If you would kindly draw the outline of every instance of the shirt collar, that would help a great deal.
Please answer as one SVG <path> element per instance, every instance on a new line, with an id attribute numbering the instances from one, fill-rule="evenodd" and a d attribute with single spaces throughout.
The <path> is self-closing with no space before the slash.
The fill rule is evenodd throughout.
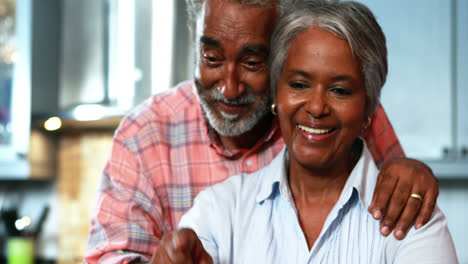
<path id="1" fill-rule="evenodd" d="M 260 203 L 267 199 L 271 196 L 279 189 L 281 193 L 286 190 L 289 194 L 289 187 L 287 179 L 287 170 L 289 166 L 288 154 L 286 145 L 279 154 L 272 160 L 270 164 L 259 171 L 260 175 L 260 182 L 259 186 L 257 190 L 256 201 Z"/>
<path id="2" fill-rule="evenodd" d="M 363 148 L 361 156 L 359 160 L 353 169 L 344 187 L 335 207 L 341 208 L 350 200 L 354 189 L 358 192 L 359 198 L 364 208 L 368 208 L 372 200 L 377 178 L 379 172 L 369 151 L 365 142 L 363 142 Z M 286 146 L 270 164 L 259 172 L 261 181 L 257 191 L 256 200 L 259 204 L 260 203 L 272 196 L 275 192 L 279 191 L 286 199 L 292 202 L 293 201 L 288 182 L 287 175 L 289 165 L 288 156 L 288 152 Z"/>
<path id="3" fill-rule="evenodd" d="M 356 190 L 359 196 L 359 199 L 363 207 L 364 208 L 368 208 L 371 204 L 376 183 L 379 171 L 367 146 L 365 142 L 361 139 L 363 142 L 363 148 L 361 156 L 359 160 L 353 169 L 344 187 L 337 204 L 341 208 L 351 197 L 354 189 Z"/>

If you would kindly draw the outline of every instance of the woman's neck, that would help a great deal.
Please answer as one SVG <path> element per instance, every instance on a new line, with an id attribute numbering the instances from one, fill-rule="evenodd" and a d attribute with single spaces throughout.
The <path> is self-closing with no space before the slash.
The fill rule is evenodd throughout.
<path id="1" fill-rule="evenodd" d="M 289 167 L 288 171 L 289 185 L 294 199 L 302 199 L 304 202 L 309 201 L 326 200 L 328 201 L 336 199 L 337 200 L 352 170 L 358 161 L 361 155 L 363 147 L 363 143 L 360 139 L 356 139 L 349 152 L 348 152 L 331 165 L 326 168 L 312 168 L 303 166 L 293 158 L 290 152 L 289 155 Z"/>
<path id="2" fill-rule="evenodd" d="M 321 200 L 328 201 L 332 201 L 336 202 L 347 180 L 352 169 L 350 158 L 346 157 L 339 165 L 328 168 L 322 168 L 313 170 L 303 167 L 292 159 L 290 159 L 289 172 L 289 184 L 294 200 L 300 200 L 307 203 L 307 201 L 316 202 Z"/>
<path id="3" fill-rule="evenodd" d="M 362 148 L 362 142 L 356 141 L 349 152 L 331 166 L 315 169 L 302 166 L 289 154 L 289 184 L 297 211 L 299 223 L 304 234 L 309 250 L 312 248 L 322 229 L 324 223 L 328 215 L 338 200 L 346 182 L 353 168 L 359 159 Z"/>

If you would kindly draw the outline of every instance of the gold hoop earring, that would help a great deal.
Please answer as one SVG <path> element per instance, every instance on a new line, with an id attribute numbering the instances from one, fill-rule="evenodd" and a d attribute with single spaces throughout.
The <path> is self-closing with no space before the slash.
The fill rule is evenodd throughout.
<path id="1" fill-rule="evenodd" d="M 272 114 L 276 116 L 277 115 L 277 111 L 276 104 L 272 104 L 271 106 L 271 110 Z"/>
<path id="2" fill-rule="evenodd" d="M 367 120 L 367 123 L 363 126 L 363 130 L 367 130 L 370 126 L 372 122 L 372 120 L 370 116 L 369 116 Z"/>

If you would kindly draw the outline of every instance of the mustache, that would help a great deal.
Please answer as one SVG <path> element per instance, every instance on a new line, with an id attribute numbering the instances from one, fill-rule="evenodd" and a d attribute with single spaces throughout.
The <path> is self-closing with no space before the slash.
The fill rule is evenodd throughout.
<path id="1" fill-rule="evenodd" d="M 211 99 L 222 102 L 226 104 L 238 106 L 236 105 L 246 105 L 255 103 L 256 99 L 255 95 L 250 92 L 248 86 L 244 93 L 237 97 L 232 99 L 224 97 L 222 93 L 215 87 L 213 87 L 207 91 L 207 96 L 211 97 Z"/>

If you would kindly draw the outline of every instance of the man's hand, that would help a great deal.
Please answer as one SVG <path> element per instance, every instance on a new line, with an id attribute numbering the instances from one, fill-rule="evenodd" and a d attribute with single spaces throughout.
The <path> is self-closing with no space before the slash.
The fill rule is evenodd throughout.
<path id="1" fill-rule="evenodd" d="M 151 264 L 174 264 L 178 263 L 185 264 L 185 263 L 192 264 L 212 264 L 213 262 L 211 256 L 205 251 L 201 242 L 194 231 L 190 229 L 180 229 L 164 235 L 160 243 L 154 252 Z"/>
<path id="2" fill-rule="evenodd" d="M 435 207 L 437 197 L 439 193 L 438 187 L 438 183 L 430 168 L 423 163 L 419 161 L 411 159 L 397 159 L 385 163 L 379 175 L 372 202 L 368 209 L 376 220 L 382 219 L 380 232 L 385 236 L 389 235 L 394 228 L 394 236 L 398 239 L 404 239 L 409 227 L 413 222 L 416 229 L 418 229 L 428 222 Z M 422 200 L 409 196 L 412 194 L 417 194 L 421 196 Z"/>

